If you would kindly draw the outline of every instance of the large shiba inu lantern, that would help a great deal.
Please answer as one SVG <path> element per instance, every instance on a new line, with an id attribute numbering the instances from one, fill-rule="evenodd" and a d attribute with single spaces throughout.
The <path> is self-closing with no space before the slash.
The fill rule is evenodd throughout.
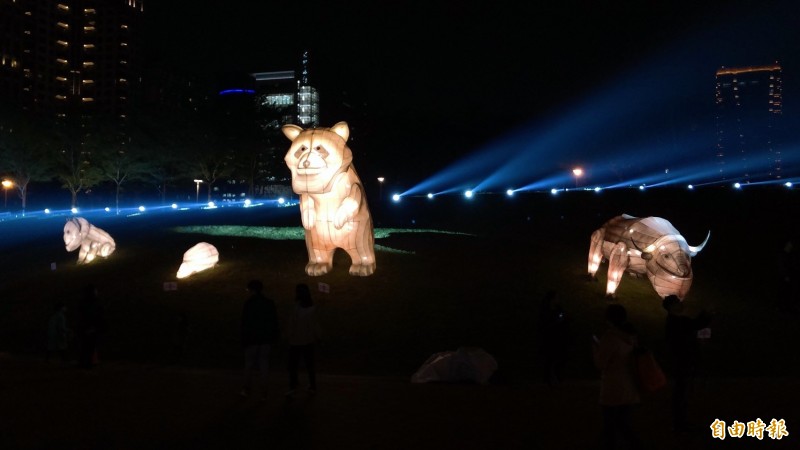
<path id="1" fill-rule="evenodd" d="M 349 134 L 349 126 L 343 121 L 330 128 L 316 128 L 304 129 L 295 125 L 284 125 L 281 131 L 293 142 L 285 157 L 285 162 L 291 171 L 293 191 L 300 196 L 301 217 L 309 259 L 305 272 L 311 276 L 325 275 L 331 268 L 334 253 L 337 248 L 345 250 L 351 258 L 350 275 L 367 276 L 372 275 L 376 267 L 372 219 L 367 206 L 366 197 L 362 184 L 352 164 L 352 151 L 346 144 Z"/>
<path id="2" fill-rule="evenodd" d="M 107 232 L 89 223 L 85 218 L 79 217 L 68 219 L 65 225 L 63 235 L 66 250 L 69 252 L 79 249 L 78 260 L 78 264 L 82 264 L 91 262 L 98 256 L 105 258 L 115 251 L 115 241 Z"/>
<path id="3" fill-rule="evenodd" d="M 606 291 L 606 295 L 613 296 L 625 271 L 639 277 L 646 274 L 659 296 L 676 295 L 682 300 L 688 292 L 693 279 L 691 264 L 691 258 L 701 251 L 708 241 L 710 232 L 703 243 L 696 247 L 688 245 L 685 239 L 667 220 L 657 217 L 636 218 L 627 214 L 612 218 L 592 234 L 588 265 L 589 275 L 593 277 L 604 259 L 609 263 Z"/>

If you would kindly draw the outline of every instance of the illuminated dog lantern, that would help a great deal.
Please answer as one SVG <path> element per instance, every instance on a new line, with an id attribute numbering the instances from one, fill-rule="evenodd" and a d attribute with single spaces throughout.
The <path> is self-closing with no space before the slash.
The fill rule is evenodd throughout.
<path id="1" fill-rule="evenodd" d="M 103 230 L 90 224 L 87 220 L 81 217 L 76 217 L 68 220 L 65 225 L 63 237 L 67 252 L 70 252 L 79 249 L 78 264 L 88 263 L 94 260 L 98 256 L 105 258 L 109 256 L 115 249 L 115 242 L 111 236 Z"/>
<path id="2" fill-rule="evenodd" d="M 703 243 L 698 247 L 689 246 L 684 238 L 667 220 L 657 217 L 636 218 L 627 214 L 612 218 L 592 234 L 588 263 L 588 269 L 590 276 L 594 277 L 602 261 L 609 262 L 606 295 L 613 296 L 620 282 L 622 275 L 625 271 L 637 277 L 646 274 L 659 296 L 676 295 L 682 300 L 688 292 L 692 282 L 691 258 L 703 249 L 710 237 L 710 231 Z"/>
<path id="3" fill-rule="evenodd" d="M 214 267 L 219 262 L 219 254 L 217 249 L 211 244 L 204 242 L 200 242 L 185 252 L 183 257 L 183 261 L 177 273 L 176 277 L 179 279 L 185 278 L 195 273 Z"/>
<path id="4" fill-rule="evenodd" d="M 304 129 L 295 125 L 284 125 L 281 131 L 293 142 L 285 157 L 285 162 L 291 171 L 293 191 L 300 196 L 301 221 L 304 228 L 309 261 L 306 267 L 306 273 L 311 276 L 325 275 L 331 268 L 335 250 L 339 247 L 348 253 L 352 261 L 349 271 L 350 275 L 367 276 L 373 274 L 376 267 L 373 227 L 362 184 L 352 164 L 352 153 L 346 142 L 349 136 L 349 128 L 345 122 L 340 122 L 330 128 L 316 128 Z"/>

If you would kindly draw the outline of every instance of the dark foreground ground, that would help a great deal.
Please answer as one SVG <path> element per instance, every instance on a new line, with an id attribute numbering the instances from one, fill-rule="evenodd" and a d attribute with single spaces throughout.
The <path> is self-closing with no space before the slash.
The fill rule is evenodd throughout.
<path id="1" fill-rule="evenodd" d="M 696 278 L 687 302 L 690 309 L 711 308 L 715 313 L 713 337 L 707 346 L 706 375 L 697 385 L 690 410 L 698 432 L 675 435 L 669 430 L 669 389 L 645 399 L 635 420 L 648 449 L 798 449 L 800 366 L 798 313 L 780 308 L 782 274 L 779 256 L 787 239 L 798 239 L 800 202 L 796 191 L 743 192 L 733 194 L 712 192 L 582 193 L 570 202 L 552 196 L 508 199 L 479 198 L 468 204 L 461 201 L 375 205 L 376 227 L 433 228 L 477 233 L 475 237 L 429 234 L 388 237 L 378 243 L 415 254 L 381 253 L 378 273 L 358 281 L 346 275 L 346 265 L 318 280 L 309 280 L 302 271 L 305 257 L 302 241 L 273 241 L 172 233 L 170 227 L 181 225 L 298 225 L 297 211 L 286 209 L 279 216 L 207 211 L 166 219 L 147 216 L 96 220 L 103 229 L 113 230 L 119 248 L 106 263 L 78 268 L 61 241 L 62 218 L 20 221 L 0 231 L 0 449 L 288 449 L 595 449 L 600 432 L 598 373 L 591 365 L 589 335 L 602 331 L 603 284 L 586 280 L 586 256 L 591 232 L 616 213 L 668 217 L 694 245 L 712 229 L 712 240 L 693 265 Z M 296 282 L 328 282 L 331 294 L 314 294 L 328 336 L 319 350 L 320 393 L 285 403 L 284 347 L 276 348 L 269 398 L 265 403 L 238 398 L 241 382 L 238 322 L 246 281 L 253 277 L 263 278 L 283 312 L 291 305 L 291 290 Z M 74 295 L 89 281 L 101 283 L 111 326 L 101 366 L 91 372 L 45 365 L 41 360 L 41 339 L 52 299 L 64 299 L 77 312 Z M 554 388 L 539 383 L 537 300 L 553 285 L 573 319 L 574 345 L 566 366 L 566 382 Z M 489 385 L 409 383 L 411 374 L 430 354 L 464 345 L 482 346 L 498 360 L 500 376 Z M 644 341 L 661 357 L 664 313 L 647 281 L 626 278 L 618 293 L 639 328 Z M 162 282 L 170 280 L 184 250 L 201 239 L 213 239 L 226 257 L 214 271 L 181 283 L 178 292 L 162 292 Z M 790 435 L 782 440 L 751 437 L 712 440 L 710 426 L 715 419 L 744 422 L 784 419 Z M 174 312 L 189 311 L 193 332 L 183 365 L 163 365 Z"/>
<path id="2" fill-rule="evenodd" d="M 91 371 L 47 365 L 40 360 L 4 354 L 0 360 L 0 448 L 7 449 L 354 449 L 595 449 L 600 431 L 597 381 L 566 381 L 554 387 L 534 382 L 495 383 L 487 385 L 465 384 L 413 384 L 405 377 L 367 377 L 320 374 L 318 393 L 312 397 L 303 393 L 290 402 L 285 400 L 286 373 L 280 368 L 271 373 L 267 401 L 240 398 L 241 372 L 233 370 L 192 369 L 175 366 L 152 366 L 119 362 L 105 362 Z M 702 379 L 696 387 L 691 410 L 698 432 L 674 434 L 668 422 L 669 390 L 647 397 L 637 412 L 636 424 L 648 449 L 787 449 L 798 448 L 800 380 L 771 378 Z M 785 419 L 790 435 L 778 441 L 765 434 L 763 440 L 752 437 L 712 439 L 709 425 L 717 418 L 726 422 Z"/>

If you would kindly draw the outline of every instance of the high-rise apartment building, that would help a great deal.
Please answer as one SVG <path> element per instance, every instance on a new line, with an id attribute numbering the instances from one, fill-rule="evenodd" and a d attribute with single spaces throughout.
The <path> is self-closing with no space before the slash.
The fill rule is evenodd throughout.
<path id="1" fill-rule="evenodd" d="M 140 80 L 141 60 L 140 26 L 143 7 L 143 0 L 0 0 L 0 54 L 0 88 L 6 96 L 24 109 L 61 118 L 72 116 L 84 117 L 99 114 L 125 119 L 129 110 L 129 105 L 135 98 Z"/>
<path id="2" fill-rule="evenodd" d="M 716 117 L 717 133 L 716 156 L 721 178 L 727 180 L 758 181 L 781 178 L 783 169 L 781 155 L 782 121 L 782 67 L 776 63 L 771 65 L 728 68 L 723 67 L 716 71 Z"/>

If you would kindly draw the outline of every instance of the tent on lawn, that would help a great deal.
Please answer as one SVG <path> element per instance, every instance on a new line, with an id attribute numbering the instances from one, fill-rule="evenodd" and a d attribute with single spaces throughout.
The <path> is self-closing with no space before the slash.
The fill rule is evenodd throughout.
<path id="1" fill-rule="evenodd" d="M 411 383 L 424 383 L 433 381 L 452 382 L 463 382 L 467 381 L 486 384 L 498 367 L 495 359 L 481 348 L 473 347 L 461 347 L 454 351 L 438 352 L 429 357 L 417 371 L 411 377 Z"/>

